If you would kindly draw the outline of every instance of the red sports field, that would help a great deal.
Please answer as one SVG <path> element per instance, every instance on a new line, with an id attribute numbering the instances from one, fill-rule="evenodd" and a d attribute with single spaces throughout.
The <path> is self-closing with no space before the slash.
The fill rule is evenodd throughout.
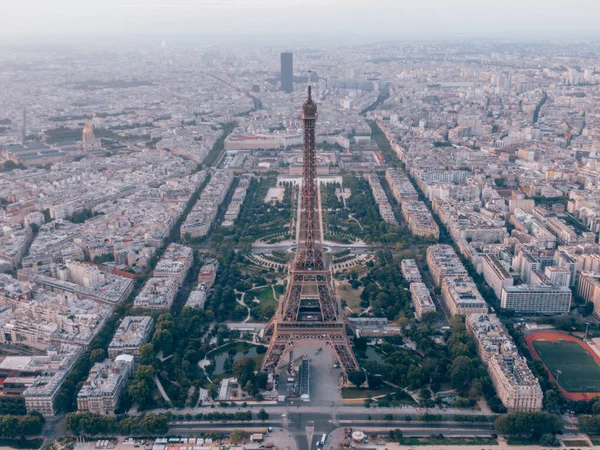
<path id="1" fill-rule="evenodd" d="M 563 395 L 567 398 L 574 400 L 587 400 L 600 395 L 600 358 L 588 344 L 581 340 L 568 334 L 554 331 L 545 331 L 531 334 L 525 337 L 532 356 L 543 362 L 549 373 L 550 378 L 557 383 Z"/>

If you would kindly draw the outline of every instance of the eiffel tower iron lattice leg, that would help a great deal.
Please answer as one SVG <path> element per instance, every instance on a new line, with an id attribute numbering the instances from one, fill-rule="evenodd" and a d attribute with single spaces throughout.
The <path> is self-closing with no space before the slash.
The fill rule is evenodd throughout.
<path id="1" fill-rule="evenodd" d="M 277 328 L 277 324 L 262 366 L 263 370 L 269 372 L 276 371 L 284 359 L 284 356 L 291 351 L 296 344 L 300 342 L 317 342 L 325 345 L 333 350 L 339 363 L 343 373 L 344 382 L 347 382 L 347 378 L 348 374 L 361 369 L 360 368 L 345 335 L 345 327 L 338 324 L 332 324 L 331 328 L 324 324 L 315 324 L 316 328 L 311 328 L 309 324 L 286 324 L 284 328 L 280 330 Z"/>

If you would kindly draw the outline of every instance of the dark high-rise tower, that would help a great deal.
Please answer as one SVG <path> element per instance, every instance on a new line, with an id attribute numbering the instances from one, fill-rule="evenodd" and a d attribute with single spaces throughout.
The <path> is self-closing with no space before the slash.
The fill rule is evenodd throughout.
<path id="1" fill-rule="evenodd" d="M 297 252 L 290 271 L 290 278 L 286 292 L 273 319 L 265 330 L 265 337 L 271 336 L 271 341 L 262 368 L 266 371 L 272 371 L 276 369 L 285 353 L 291 350 L 296 343 L 303 341 L 312 341 L 327 345 L 333 349 L 340 363 L 345 382 L 349 373 L 360 369 L 347 340 L 341 307 L 335 297 L 330 271 L 325 266 L 322 245 L 321 219 L 316 166 L 315 126 L 317 118 L 317 106 L 311 96 L 311 89 L 309 85 L 307 99 L 303 105 L 302 116 L 304 128 L 303 176 L 301 189 L 300 222 L 297 233 Z"/>
<path id="2" fill-rule="evenodd" d="M 281 53 L 281 90 L 287 93 L 293 92 L 293 54 L 289 52 L 284 52 L 286 53 Z"/>

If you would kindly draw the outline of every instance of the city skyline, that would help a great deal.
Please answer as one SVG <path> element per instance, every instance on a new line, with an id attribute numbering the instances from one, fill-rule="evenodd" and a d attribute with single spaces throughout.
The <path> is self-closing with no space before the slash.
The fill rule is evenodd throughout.
<path id="1" fill-rule="evenodd" d="M 415 4 L 347 1 L 157 0 L 79 4 L 65 0 L 46 4 L 25 0 L 31 12 L 28 30 L 11 32 L 22 20 L 20 6 L 0 18 L 0 95 L 0 415 L 3 445 L 23 446 L 22 435 L 64 450 L 79 435 L 103 437 L 75 443 L 75 450 L 103 448 L 165 450 L 272 448 L 302 450 L 376 447 L 394 449 L 431 445 L 438 450 L 455 445 L 505 450 L 515 434 L 540 448 L 581 447 L 600 432 L 600 40 L 562 39 L 562 32 L 584 27 L 597 16 L 593 4 L 509 0 L 491 5 L 465 0 L 448 5 L 431 0 Z M 459 37 L 486 30 L 485 38 Z"/>

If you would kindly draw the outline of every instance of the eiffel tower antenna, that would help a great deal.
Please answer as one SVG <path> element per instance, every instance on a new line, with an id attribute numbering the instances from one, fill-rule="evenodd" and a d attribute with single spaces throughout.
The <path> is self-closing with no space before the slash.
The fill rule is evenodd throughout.
<path id="1" fill-rule="evenodd" d="M 349 373 L 359 370 L 359 366 L 347 340 L 341 307 L 335 297 L 331 274 L 324 263 L 320 205 L 316 168 L 315 126 L 317 118 L 317 106 L 312 98 L 310 82 L 307 98 L 302 107 L 302 117 L 304 130 L 303 172 L 300 209 L 300 225 L 297 232 L 297 246 L 296 255 L 290 270 L 290 277 L 285 295 L 281 301 L 274 317 L 265 329 L 264 336 L 270 339 L 270 344 L 261 369 L 268 372 L 276 371 L 284 355 L 292 350 L 293 346 L 300 342 L 310 342 L 329 346 L 335 353 L 342 369 L 343 382 L 347 383 Z"/>

